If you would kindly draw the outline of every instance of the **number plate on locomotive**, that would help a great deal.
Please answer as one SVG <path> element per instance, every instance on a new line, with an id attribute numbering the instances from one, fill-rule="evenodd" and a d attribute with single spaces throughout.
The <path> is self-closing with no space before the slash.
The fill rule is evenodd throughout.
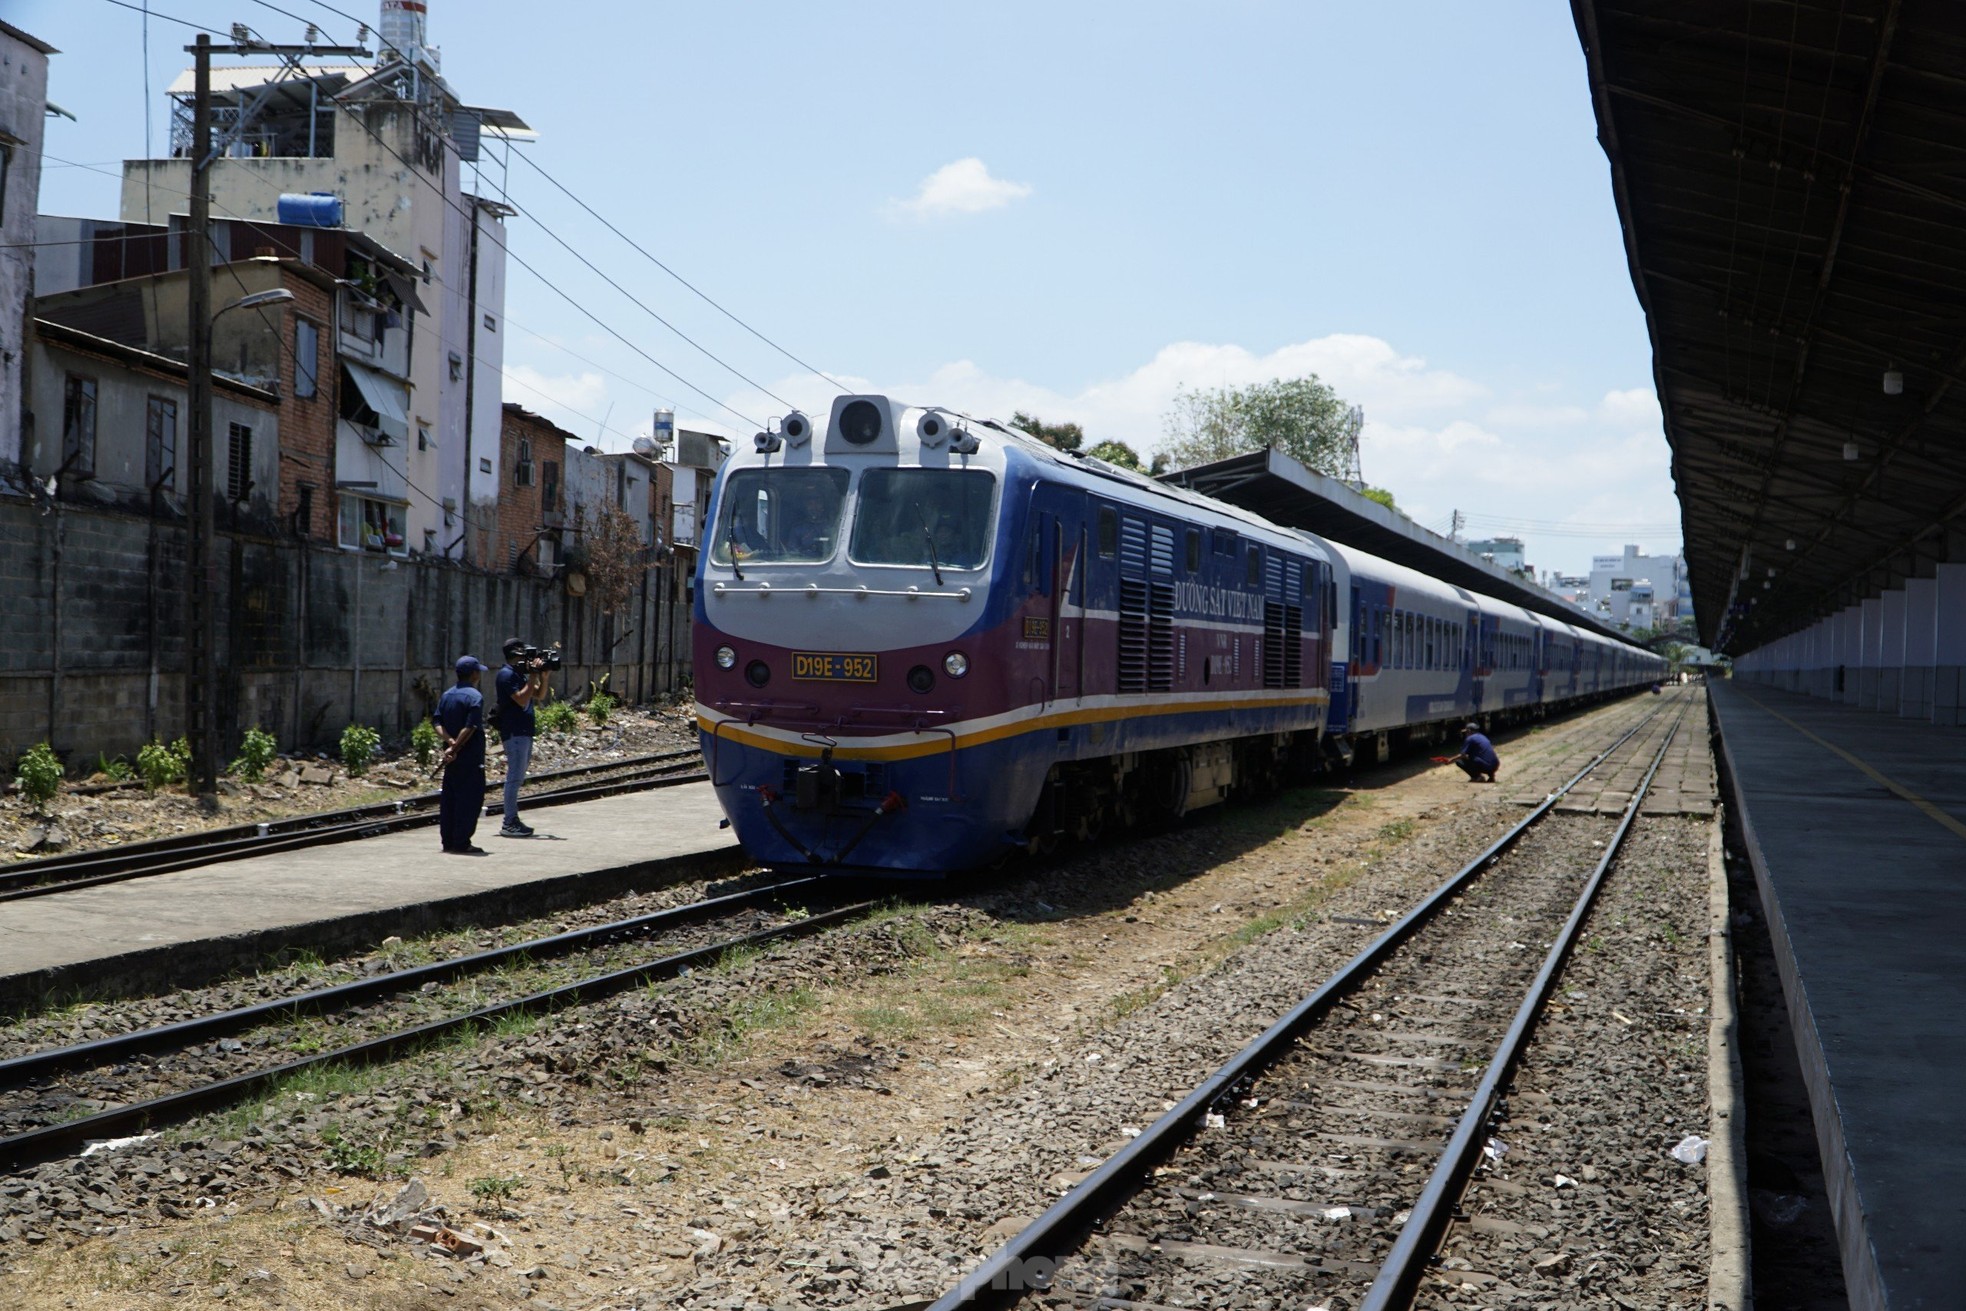
<path id="1" fill-rule="evenodd" d="M 795 652 L 793 656 L 792 677 L 797 680 L 863 682 L 878 682 L 878 656 L 870 654 L 854 654 Z"/>

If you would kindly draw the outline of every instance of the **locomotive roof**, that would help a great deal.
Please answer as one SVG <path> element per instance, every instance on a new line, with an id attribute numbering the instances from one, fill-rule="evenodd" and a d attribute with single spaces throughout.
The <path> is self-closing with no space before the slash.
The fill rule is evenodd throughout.
<path id="1" fill-rule="evenodd" d="M 1137 495 L 1175 503 L 1188 518 L 1199 512 L 1224 522 L 1264 531 L 1300 549 L 1307 549 L 1315 553 L 1327 551 L 1327 542 L 1314 534 L 1280 525 L 1254 512 L 1101 460 L 1083 452 L 1060 450 L 1022 430 L 994 420 L 976 418 L 972 421 L 1008 438 L 1025 455 L 1088 477 L 1118 482 Z"/>

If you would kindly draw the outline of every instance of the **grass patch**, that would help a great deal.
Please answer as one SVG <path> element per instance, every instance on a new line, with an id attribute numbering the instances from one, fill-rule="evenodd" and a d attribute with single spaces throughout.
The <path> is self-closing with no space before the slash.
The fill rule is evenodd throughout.
<path id="1" fill-rule="evenodd" d="M 756 1034 L 788 1027 L 819 1005 L 819 995 L 809 987 L 798 986 L 789 988 L 770 988 L 735 999 L 707 1018 L 695 1036 L 675 1046 L 674 1055 L 685 1063 L 700 1065 L 718 1064 L 741 1057 Z"/>

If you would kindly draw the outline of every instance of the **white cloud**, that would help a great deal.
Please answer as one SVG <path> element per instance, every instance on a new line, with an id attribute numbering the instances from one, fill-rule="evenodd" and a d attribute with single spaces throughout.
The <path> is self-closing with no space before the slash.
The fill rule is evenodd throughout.
<path id="1" fill-rule="evenodd" d="M 1033 186 L 994 177 L 980 158 L 968 157 L 942 166 L 923 180 L 916 195 L 908 199 L 888 202 L 890 213 L 928 219 L 958 214 L 972 214 L 1000 208 L 1032 195 Z"/>

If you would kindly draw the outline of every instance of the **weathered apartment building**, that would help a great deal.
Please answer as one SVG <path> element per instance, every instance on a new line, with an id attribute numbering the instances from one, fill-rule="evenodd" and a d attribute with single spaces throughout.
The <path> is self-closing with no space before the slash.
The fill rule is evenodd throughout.
<path id="1" fill-rule="evenodd" d="M 502 384 L 503 209 L 459 190 L 457 167 L 475 120 L 433 83 L 434 58 L 393 65 L 218 81 L 239 111 L 213 174 L 213 418 L 222 730 L 231 742 L 252 722 L 295 744 L 330 742 L 349 721 L 401 732 L 426 709 L 459 649 L 487 653 L 510 630 L 568 648 L 562 693 L 577 693 L 604 674 L 627 696 L 658 695 L 687 677 L 687 562 L 663 555 L 667 472 L 641 457 L 505 451 Z M 132 162 L 117 221 L 35 215 L 49 47 L 0 23 L 0 379 L 0 604 L 20 619 L 0 631 L 0 759 L 44 738 L 83 760 L 182 731 L 184 535 L 190 244 L 182 205 L 189 172 L 185 158 Z M 565 566 L 588 510 L 606 498 L 644 526 L 638 593 L 610 614 L 587 602 Z M 275 189 L 334 186 L 333 203 L 310 196 L 303 223 L 281 223 Z M 532 491 L 532 503 L 502 504 L 508 485 Z M 398 34 L 392 46 L 420 51 L 420 33 Z M 549 511 L 545 464 L 560 466 Z"/>

